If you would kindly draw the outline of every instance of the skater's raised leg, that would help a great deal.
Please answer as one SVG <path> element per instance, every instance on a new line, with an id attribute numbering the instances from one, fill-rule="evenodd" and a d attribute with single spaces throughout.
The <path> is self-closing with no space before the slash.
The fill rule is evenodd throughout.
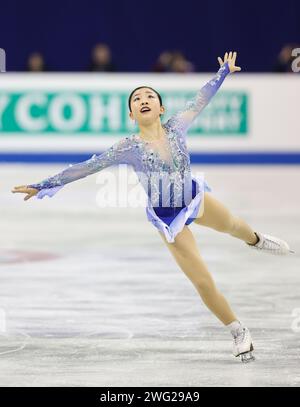
<path id="1" fill-rule="evenodd" d="M 246 242 L 247 243 L 255 245 L 258 240 L 258 238 L 253 229 L 241 218 L 233 215 L 225 205 L 215 198 L 211 193 L 205 192 L 204 195 L 204 210 L 202 215 L 194 220 L 194 223 L 211 228 L 217 231 L 230 234 L 231 235 Z"/>
<path id="2" fill-rule="evenodd" d="M 206 191 L 204 194 L 204 206 L 199 211 L 198 217 L 194 221 L 194 223 L 211 228 L 217 231 L 230 234 L 232 236 L 244 241 L 249 247 L 257 250 L 266 251 L 272 254 L 277 254 L 281 255 L 293 252 L 285 241 L 276 237 L 275 237 L 255 231 L 249 226 L 247 222 L 240 217 L 233 215 L 226 206 Z"/>

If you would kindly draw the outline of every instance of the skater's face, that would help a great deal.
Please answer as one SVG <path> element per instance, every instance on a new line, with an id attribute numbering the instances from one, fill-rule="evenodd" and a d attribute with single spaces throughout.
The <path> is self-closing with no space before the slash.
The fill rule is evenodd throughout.
<path id="1" fill-rule="evenodd" d="M 139 125 L 146 125 L 150 124 L 154 122 L 165 112 L 165 108 L 160 103 L 158 95 L 150 88 L 145 87 L 136 90 L 131 97 L 130 102 L 131 111 L 129 114 L 130 118 L 137 121 Z"/>

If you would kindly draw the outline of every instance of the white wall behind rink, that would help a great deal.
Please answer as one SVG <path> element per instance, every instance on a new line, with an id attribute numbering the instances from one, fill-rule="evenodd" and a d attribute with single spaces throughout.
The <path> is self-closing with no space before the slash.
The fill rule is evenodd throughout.
<path id="1" fill-rule="evenodd" d="M 249 130 L 246 137 L 228 136 L 188 136 L 188 145 L 191 152 L 262 151 L 283 151 L 300 152 L 300 111 L 299 107 L 300 83 L 300 76 L 296 74 L 255 74 L 237 73 L 226 78 L 220 90 L 239 90 L 248 93 Z M 64 74 L 1 74 L 0 79 L 0 94 L 7 90 L 11 91 L 34 90 L 55 91 L 59 90 L 96 91 L 117 89 L 126 91 L 142 84 L 147 84 L 161 91 L 168 90 L 198 91 L 214 74 L 191 74 L 187 75 L 163 74 Z M 31 136 L 10 133 L 4 136 L 0 134 L 0 152 L 85 152 L 102 151 L 109 147 L 121 137 L 126 135 L 104 136 L 90 136 L 83 133 L 79 136 L 45 136 L 45 134 Z"/>

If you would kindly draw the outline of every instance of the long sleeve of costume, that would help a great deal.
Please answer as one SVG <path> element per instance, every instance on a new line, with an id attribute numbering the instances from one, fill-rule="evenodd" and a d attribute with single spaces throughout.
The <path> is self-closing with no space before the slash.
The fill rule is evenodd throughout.
<path id="1" fill-rule="evenodd" d="M 51 197 L 62 188 L 66 184 L 88 176 L 110 166 L 124 163 L 129 164 L 131 145 L 128 136 L 114 144 L 108 149 L 99 155 L 94 154 L 90 159 L 73 165 L 71 165 L 59 173 L 44 180 L 38 183 L 28 185 L 28 187 L 32 187 L 40 190 L 36 196 L 40 199 L 47 195 Z"/>
<path id="2" fill-rule="evenodd" d="M 225 62 L 220 68 L 214 77 L 208 82 L 196 93 L 195 97 L 187 102 L 184 108 L 172 116 L 170 118 L 167 123 L 169 126 L 177 128 L 181 132 L 186 132 L 192 124 L 195 119 L 208 104 L 212 98 L 216 93 L 220 87 L 223 82 L 225 78 L 230 72 L 228 62 Z"/>

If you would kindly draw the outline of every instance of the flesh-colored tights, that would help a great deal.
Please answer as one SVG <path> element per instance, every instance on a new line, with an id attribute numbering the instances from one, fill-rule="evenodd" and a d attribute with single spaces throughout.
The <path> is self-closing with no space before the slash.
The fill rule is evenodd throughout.
<path id="1" fill-rule="evenodd" d="M 191 281 L 200 295 L 205 304 L 225 326 L 237 319 L 226 299 L 218 289 L 201 256 L 194 237 L 189 227 L 185 225 L 182 231 L 176 237 L 174 243 L 168 243 L 162 232 L 159 233 L 181 269 Z M 212 196 L 210 192 L 205 192 L 203 204 L 199 210 L 198 216 L 193 223 L 211 228 L 219 232 L 225 233 L 251 244 L 256 244 L 257 238 L 252 228 L 241 218 L 233 215 L 222 203 Z"/>

